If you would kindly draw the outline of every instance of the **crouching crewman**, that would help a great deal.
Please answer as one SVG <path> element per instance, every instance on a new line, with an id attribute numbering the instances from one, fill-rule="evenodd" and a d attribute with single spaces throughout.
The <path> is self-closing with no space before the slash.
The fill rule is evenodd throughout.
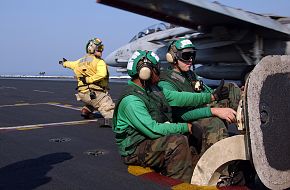
<path id="1" fill-rule="evenodd" d="M 170 91 L 162 89 L 156 85 L 159 81 L 160 69 L 159 59 L 157 55 L 150 51 L 144 51 L 138 50 L 132 56 L 128 62 L 127 69 L 131 79 L 128 83 L 126 90 L 117 103 L 115 108 L 113 120 L 113 132 L 114 130 L 117 146 L 125 164 L 132 165 L 137 165 L 151 168 L 163 175 L 188 182 L 191 180 L 193 170 L 192 163 L 192 155 L 188 143 L 187 135 L 191 133 L 194 126 L 190 123 L 172 123 L 171 106 L 196 106 L 205 104 L 214 101 L 216 97 L 222 97 L 221 91 L 214 91 L 213 94 L 209 93 L 203 93 L 199 94 L 195 93 Z"/>

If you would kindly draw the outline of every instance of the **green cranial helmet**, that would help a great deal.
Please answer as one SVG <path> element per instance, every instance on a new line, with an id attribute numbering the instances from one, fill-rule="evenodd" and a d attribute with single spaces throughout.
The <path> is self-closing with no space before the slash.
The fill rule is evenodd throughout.
<path id="1" fill-rule="evenodd" d="M 181 39 L 176 40 L 173 44 L 176 48 L 178 51 L 188 48 L 192 48 L 195 49 L 195 47 L 189 39 L 183 38 L 179 38 Z"/>
<path id="2" fill-rule="evenodd" d="M 178 59 L 179 60 L 188 61 L 193 60 L 193 61 L 195 60 L 196 50 L 195 46 L 193 44 L 189 39 L 184 38 L 180 38 L 172 42 L 171 43 L 168 48 L 166 55 L 166 59 L 169 63 L 174 64 L 176 64 Z"/>
<path id="3" fill-rule="evenodd" d="M 159 58 L 154 52 L 150 51 L 136 50 L 138 51 L 135 51 L 129 60 L 127 65 L 127 69 L 128 75 L 132 77 L 138 74 L 142 68 L 142 67 L 155 68 L 159 73 Z"/>

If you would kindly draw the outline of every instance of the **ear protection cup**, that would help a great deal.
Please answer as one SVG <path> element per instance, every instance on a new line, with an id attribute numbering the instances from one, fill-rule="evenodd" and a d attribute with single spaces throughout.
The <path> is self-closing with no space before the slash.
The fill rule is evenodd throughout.
<path id="1" fill-rule="evenodd" d="M 146 50 L 146 54 L 144 60 L 142 62 L 141 61 L 137 67 L 137 71 L 140 79 L 145 81 L 150 79 L 152 72 L 152 68 L 151 64 L 147 59 L 148 52 Z"/>
<path id="2" fill-rule="evenodd" d="M 166 53 L 166 58 L 167 62 L 172 63 L 174 62 L 174 57 L 170 54 L 172 53 Z"/>
<path id="3" fill-rule="evenodd" d="M 172 63 L 176 62 L 176 58 L 175 57 L 173 48 L 176 48 L 172 45 L 176 42 L 174 41 L 176 40 L 172 41 L 167 50 L 166 56 L 166 60 L 170 63 Z"/>
<path id="4" fill-rule="evenodd" d="M 147 80 L 151 77 L 151 69 L 148 67 L 142 67 L 139 72 L 139 78 L 146 81 Z"/>
<path id="5" fill-rule="evenodd" d="M 151 75 L 151 73 L 152 67 L 148 64 L 145 62 L 140 63 L 137 67 L 137 69 L 138 75 L 141 80 L 145 80 L 145 81 L 149 79 L 150 79 Z"/>

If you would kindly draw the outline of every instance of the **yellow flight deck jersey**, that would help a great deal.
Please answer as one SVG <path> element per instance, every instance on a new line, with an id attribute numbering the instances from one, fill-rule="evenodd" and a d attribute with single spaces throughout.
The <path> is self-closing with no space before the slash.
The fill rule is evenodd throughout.
<path id="1" fill-rule="evenodd" d="M 86 93 L 90 89 L 106 91 L 108 89 L 109 75 L 108 69 L 106 64 L 103 59 L 98 58 L 93 55 L 89 54 L 87 54 L 87 55 L 80 59 L 76 61 L 65 61 L 63 64 L 64 67 L 69 68 L 73 70 L 78 80 L 78 91 L 84 93 Z M 86 77 L 86 84 L 79 80 L 80 77 Z"/>

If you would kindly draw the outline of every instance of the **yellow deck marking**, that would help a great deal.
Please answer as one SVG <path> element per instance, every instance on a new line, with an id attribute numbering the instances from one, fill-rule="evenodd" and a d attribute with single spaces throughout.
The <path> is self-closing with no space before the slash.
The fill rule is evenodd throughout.
<path id="1" fill-rule="evenodd" d="M 67 104 L 62 104 L 55 102 L 50 102 L 46 103 L 22 103 L 7 105 L 0 105 L 0 108 L 7 107 L 23 106 L 28 106 L 43 105 L 49 105 L 59 107 L 75 110 L 79 111 L 82 108 L 78 107 L 73 107 L 73 105 Z"/>
<path id="2" fill-rule="evenodd" d="M 177 185 L 176 185 L 172 187 L 172 190 L 216 190 L 219 189 L 214 186 L 203 186 L 195 185 L 187 183 L 182 183 Z"/>
<path id="3" fill-rule="evenodd" d="M 22 128 L 16 129 L 18 130 L 31 130 L 35 129 L 44 128 L 41 126 L 37 126 L 33 127 Z"/>
<path id="4" fill-rule="evenodd" d="M 8 127 L 1 127 L 0 130 L 6 130 L 13 129 L 22 130 L 28 128 L 42 127 L 50 126 L 61 125 L 66 125 L 81 124 L 85 124 L 91 122 L 96 122 L 97 120 L 98 119 L 93 119 L 91 120 L 86 120 L 72 121 L 66 122 L 50 123 L 43 124 L 27 125 L 20 126 Z"/>
<path id="5" fill-rule="evenodd" d="M 32 91 L 43 93 L 53 93 L 55 92 L 48 91 L 38 90 L 34 90 Z"/>
<path id="6" fill-rule="evenodd" d="M 140 166 L 133 166 L 129 165 L 128 168 L 128 172 L 133 175 L 137 176 L 142 175 L 146 173 L 154 172 L 155 171 L 149 168 L 144 168 Z"/>
<path id="7" fill-rule="evenodd" d="M 59 104 L 51 104 L 47 103 L 45 104 L 58 107 L 65 108 L 75 110 L 80 111 L 80 109 L 75 107 L 72 107 L 72 105 L 66 104 L 65 105 Z"/>
<path id="8" fill-rule="evenodd" d="M 13 105 L 17 106 L 20 106 L 31 105 L 28 103 L 20 103 L 16 104 Z"/>
<path id="9" fill-rule="evenodd" d="M 195 185 L 187 183 L 182 183 L 171 187 L 172 189 L 173 190 L 216 190 L 219 189 L 214 186 L 203 186 Z M 128 168 L 128 172 L 133 175 L 136 176 L 140 176 L 147 173 L 156 172 L 148 167 L 146 168 L 139 166 L 135 166 L 129 165 Z"/>
<path id="10" fill-rule="evenodd" d="M 44 105 L 48 103 L 19 103 L 17 104 L 4 105 L 0 105 L 0 108 L 4 107 L 8 107 L 21 106 L 27 106 L 32 105 L 30 106 L 39 105 Z"/>
<path id="11" fill-rule="evenodd" d="M 61 103 L 55 102 L 47 102 L 47 104 L 59 104 Z"/>

